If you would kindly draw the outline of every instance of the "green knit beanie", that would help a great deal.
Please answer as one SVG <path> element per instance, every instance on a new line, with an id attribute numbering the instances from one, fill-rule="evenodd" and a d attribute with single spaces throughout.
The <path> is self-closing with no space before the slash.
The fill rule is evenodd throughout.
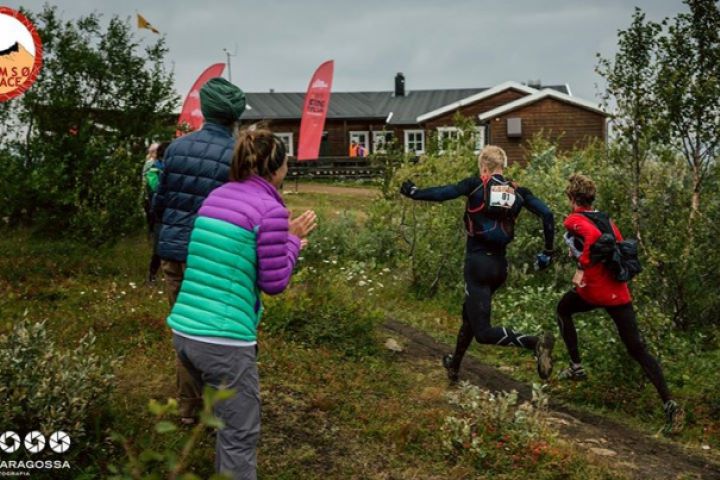
<path id="1" fill-rule="evenodd" d="M 245 109 L 246 101 L 244 92 L 238 87 L 221 77 L 216 77 L 207 81 L 200 91 L 200 98 L 201 110 L 206 122 L 228 125 L 239 119 Z"/>

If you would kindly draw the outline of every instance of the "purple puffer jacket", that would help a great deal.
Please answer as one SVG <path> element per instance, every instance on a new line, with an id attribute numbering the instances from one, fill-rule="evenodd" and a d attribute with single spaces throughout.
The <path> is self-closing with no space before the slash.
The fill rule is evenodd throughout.
<path id="1" fill-rule="evenodd" d="M 255 341 L 257 324 L 262 314 L 262 305 L 258 291 L 277 295 L 287 287 L 300 250 L 300 239 L 289 233 L 289 214 L 276 188 L 259 176 L 253 176 L 244 181 L 227 183 L 213 191 L 203 203 L 193 227 L 188 250 L 187 266 L 179 295 L 168 320 L 169 325 L 176 331 L 191 335 L 234 338 L 246 341 Z"/>
<path id="2" fill-rule="evenodd" d="M 242 182 L 230 182 L 213 191 L 204 202 L 199 211 L 199 216 L 221 220 L 256 233 L 257 269 L 257 284 L 262 291 L 268 294 L 278 294 L 285 289 L 289 281 L 300 250 L 300 239 L 288 233 L 289 223 L 289 212 L 285 207 L 283 200 L 276 188 L 263 178 L 255 175 Z"/>

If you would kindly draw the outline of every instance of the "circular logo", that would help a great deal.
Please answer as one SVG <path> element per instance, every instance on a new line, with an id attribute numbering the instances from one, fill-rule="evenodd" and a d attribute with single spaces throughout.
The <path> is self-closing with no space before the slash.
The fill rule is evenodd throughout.
<path id="1" fill-rule="evenodd" d="M 8 7 L 0 6 L 0 101 L 6 101 L 24 93 L 35 81 L 42 65 L 42 46 L 39 34 L 32 23 L 21 13 Z"/>
<path id="2" fill-rule="evenodd" d="M 0 450 L 1 450 L 7 453 L 13 453 L 19 449 L 21 442 L 19 435 L 16 433 L 11 431 L 7 431 L 0 435 Z"/>
<path id="3" fill-rule="evenodd" d="M 49 443 L 51 450 L 57 453 L 63 453 L 67 451 L 70 447 L 71 442 L 68 434 L 62 431 L 57 431 L 52 434 L 49 439 Z"/>
<path id="4" fill-rule="evenodd" d="M 38 431 L 32 431 L 25 436 L 24 443 L 25 449 L 30 453 L 38 453 L 42 451 L 45 447 L 46 443 L 46 439 L 42 433 Z"/>

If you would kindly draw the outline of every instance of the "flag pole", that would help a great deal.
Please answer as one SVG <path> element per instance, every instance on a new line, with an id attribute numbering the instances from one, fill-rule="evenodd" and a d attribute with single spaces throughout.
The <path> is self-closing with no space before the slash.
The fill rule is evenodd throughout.
<path id="1" fill-rule="evenodd" d="M 231 57 L 237 56 L 237 50 L 238 48 L 236 43 L 235 47 L 235 51 L 232 55 L 227 48 L 223 48 L 224 53 L 225 51 L 226 57 L 226 62 L 228 74 L 228 81 L 232 82 L 231 63 Z"/>

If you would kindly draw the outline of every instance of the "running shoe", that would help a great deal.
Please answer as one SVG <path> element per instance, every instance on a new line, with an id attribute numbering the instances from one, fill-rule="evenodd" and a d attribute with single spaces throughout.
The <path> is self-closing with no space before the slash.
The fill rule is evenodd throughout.
<path id="1" fill-rule="evenodd" d="M 665 420 L 665 424 L 662 430 L 664 434 L 669 435 L 679 433 L 684 428 L 684 420 L 685 414 L 683 409 L 674 400 L 670 400 L 664 403 Z"/>
<path id="2" fill-rule="evenodd" d="M 565 380 L 582 381 L 587 379 L 587 375 L 581 364 L 576 366 L 571 364 L 568 368 L 562 371 L 558 375 L 558 380 Z"/>
<path id="3" fill-rule="evenodd" d="M 453 360 L 453 354 L 446 354 L 442 359 L 442 365 L 446 370 L 448 379 L 452 382 L 457 382 L 459 378 L 458 371 L 459 373 L 459 368 L 455 367 Z"/>
<path id="4" fill-rule="evenodd" d="M 549 378 L 553 368 L 552 352 L 554 347 L 554 336 L 549 332 L 544 332 L 538 339 L 535 350 L 535 354 L 537 362 L 537 370 L 541 379 L 546 380 Z"/>

